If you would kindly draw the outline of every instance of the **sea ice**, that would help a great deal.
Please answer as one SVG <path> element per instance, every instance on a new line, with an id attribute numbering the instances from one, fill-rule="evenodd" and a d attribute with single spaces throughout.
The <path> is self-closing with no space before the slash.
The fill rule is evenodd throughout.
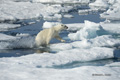
<path id="1" fill-rule="evenodd" d="M 70 24 L 64 24 L 68 26 L 68 29 L 66 30 L 71 31 L 77 31 L 84 27 L 84 24 L 82 23 L 74 23 Z M 42 27 L 45 28 L 50 28 L 58 24 L 62 24 L 59 22 L 51 22 L 45 21 L 47 22 L 44 22 Z"/>
<path id="2" fill-rule="evenodd" d="M 46 22 L 48 21 L 44 22 L 42 28 L 50 28 L 56 25 L 60 24 L 60 22 Z"/>
<path id="3" fill-rule="evenodd" d="M 120 27 L 120 23 L 100 23 L 100 24 L 103 28 L 103 29 L 111 34 L 120 34 L 120 29 L 119 31 Z"/>
<path id="4" fill-rule="evenodd" d="M 94 48 L 86 49 L 76 49 L 78 48 L 74 49 L 61 51 L 56 53 L 57 54 L 46 53 L 40 54 L 40 55 L 36 53 L 37 54 L 33 54 L 29 55 L 16 58 L 5 58 L 1 59 L 0 57 L 0 60 L 4 60 L 2 62 L 5 60 L 9 60 L 8 63 L 9 63 L 9 61 L 12 63 L 14 63 L 14 59 L 17 59 L 15 60 L 18 64 L 19 63 L 23 65 L 32 66 L 30 67 L 37 65 L 41 67 L 52 67 L 62 65 L 69 64 L 75 62 L 80 62 L 91 61 L 103 59 L 112 58 L 114 57 L 114 52 L 113 54 L 114 49 L 102 47 L 103 48 L 99 47 L 92 47 Z"/>
<path id="5" fill-rule="evenodd" d="M 104 66 L 115 67 L 120 67 L 120 62 L 113 62 L 115 63 L 107 64 Z"/>
<path id="6" fill-rule="evenodd" d="M 110 6 L 108 4 L 105 0 L 97 0 L 94 2 L 89 4 L 90 8 L 96 8 L 102 10 L 106 9 Z"/>
<path id="7" fill-rule="evenodd" d="M 86 40 L 87 39 L 80 41 L 76 41 L 69 43 L 64 43 L 52 44 L 50 45 L 50 49 L 52 49 L 53 51 L 57 50 L 55 51 L 68 50 L 76 48 L 83 49 L 88 49 L 94 47 L 116 47 L 120 46 L 120 40 L 119 39 L 115 39 L 110 35 L 102 35 L 104 36 L 99 36 L 95 38 Z"/>
<path id="8" fill-rule="evenodd" d="M 16 24 L 12 24 L 4 23 L 0 23 L 0 31 L 8 31 L 8 30 L 20 27 L 22 25 Z"/>
<path id="9" fill-rule="evenodd" d="M 32 0 L 32 2 L 36 2 L 49 3 L 78 3 L 76 2 L 85 3 L 89 3 L 91 1 L 89 0 Z"/>
<path id="10" fill-rule="evenodd" d="M 38 68 L 34 66 L 38 66 L 34 64 L 32 66 L 28 65 L 32 63 L 27 63 L 25 64 L 19 63 L 19 59 L 17 62 L 15 58 L 13 63 L 12 64 L 9 60 L 7 63 L 7 60 L 1 63 L 0 62 L 1 67 L 0 65 L 0 72 L 3 74 L 0 74 L 0 79 L 3 80 L 17 80 L 15 79 L 20 80 L 71 80 L 69 79 L 74 80 L 80 80 L 78 79 L 87 80 L 98 80 L 99 77 L 99 80 L 119 80 L 120 76 L 119 78 L 120 74 L 119 76 L 120 71 L 120 67 L 114 67 L 98 66 L 86 66 L 78 67 L 70 69 L 60 69 L 44 68 Z M 37 58 L 35 61 L 37 62 Z M 8 63 L 9 62 L 11 63 Z"/>
<path id="11" fill-rule="evenodd" d="M 12 36 L 0 33 L 0 37 L 1 35 L 0 40 L 0 49 L 8 49 L 21 48 L 33 48 L 34 44 L 34 37 L 30 36 L 27 34 L 17 34 L 16 36 Z"/>
<path id="12" fill-rule="evenodd" d="M 67 14 L 66 15 L 65 13 L 64 18 L 73 18 L 73 15 Z"/>
<path id="13" fill-rule="evenodd" d="M 119 17 L 120 11 L 120 6 L 119 8 L 120 2 L 120 0 L 115 0 L 117 1 L 114 1 L 110 8 L 105 12 L 101 14 L 100 13 L 101 18 L 105 18 L 112 21 L 113 19 L 113 21 L 116 20 L 120 20 L 120 15 Z"/>
<path id="14" fill-rule="evenodd" d="M 4 3 L 0 5 L 0 21 L 11 20 L 15 21 L 16 20 L 23 19 L 27 19 L 38 18 L 51 15 L 56 14 L 60 11 L 59 9 L 55 8 L 54 8 L 51 6 L 44 5 L 40 3 L 36 3 L 24 2 L 17 2 L 8 1 L 4 2 Z"/>
<path id="15" fill-rule="evenodd" d="M 92 22 L 86 20 L 85 23 L 85 27 L 84 27 L 80 30 L 75 33 L 72 33 L 67 36 L 72 40 L 81 40 L 94 38 L 98 36 L 97 31 L 103 30 L 101 29 L 103 28 L 99 25 L 101 24 L 99 24 Z"/>

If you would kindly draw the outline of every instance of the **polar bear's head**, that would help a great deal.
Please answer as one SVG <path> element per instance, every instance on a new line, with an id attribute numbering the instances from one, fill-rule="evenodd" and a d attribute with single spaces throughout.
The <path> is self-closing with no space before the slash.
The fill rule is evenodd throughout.
<path id="1" fill-rule="evenodd" d="M 63 24 L 59 24 L 54 27 L 54 28 L 59 31 L 68 29 L 69 28 L 65 25 Z"/>

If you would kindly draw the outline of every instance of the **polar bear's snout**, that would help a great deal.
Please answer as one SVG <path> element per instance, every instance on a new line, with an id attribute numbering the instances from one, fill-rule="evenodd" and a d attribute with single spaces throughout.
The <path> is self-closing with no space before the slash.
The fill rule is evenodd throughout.
<path id="1" fill-rule="evenodd" d="M 65 27 L 64 28 L 64 29 L 68 29 L 68 27 L 66 25 L 62 24 L 61 26 Z"/>
<path id="2" fill-rule="evenodd" d="M 68 28 L 65 24 L 65 29 L 69 29 Z"/>

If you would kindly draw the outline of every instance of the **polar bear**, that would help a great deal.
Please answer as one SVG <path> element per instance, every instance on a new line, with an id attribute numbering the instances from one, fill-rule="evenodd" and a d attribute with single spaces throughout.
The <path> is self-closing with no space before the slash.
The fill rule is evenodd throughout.
<path id="1" fill-rule="evenodd" d="M 65 40 L 64 40 L 59 36 L 59 32 L 68 28 L 66 25 L 62 24 L 59 24 L 55 26 L 48 29 L 45 29 L 39 32 L 36 37 L 35 39 L 35 43 L 37 47 L 42 46 L 47 46 L 51 40 L 51 39 L 56 38 L 56 39 L 62 41 L 60 42 L 65 42 Z"/>

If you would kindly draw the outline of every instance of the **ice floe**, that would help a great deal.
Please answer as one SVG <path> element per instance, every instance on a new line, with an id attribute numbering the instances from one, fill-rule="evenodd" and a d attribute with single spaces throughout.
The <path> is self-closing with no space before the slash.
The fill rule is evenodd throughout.
<path id="1" fill-rule="evenodd" d="M 53 15 L 59 12 L 61 10 L 51 7 L 53 6 L 50 6 L 44 5 L 40 3 L 36 3 L 24 2 L 16 2 L 8 1 L 0 5 L 0 21 L 11 20 L 15 21 L 16 20 L 23 19 L 27 19 L 38 18 L 48 16 Z"/>
<path id="2" fill-rule="evenodd" d="M 17 34 L 16 36 L 12 36 L 0 33 L 0 37 L 1 35 L 0 40 L 0 49 L 9 49 L 22 48 L 33 48 L 34 44 L 34 37 L 30 36 L 27 34 Z"/>
<path id="3" fill-rule="evenodd" d="M 102 35 L 104 36 L 99 36 L 93 39 L 84 40 L 80 41 L 76 41 L 69 43 L 65 43 L 51 44 L 50 47 L 52 50 L 60 51 L 63 50 L 68 50 L 76 48 L 85 49 L 86 49 L 94 47 L 113 47 L 111 48 L 120 46 L 120 40 L 119 39 L 115 39 L 110 35 Z"/>
<path id="4" fill-rule="evenodd" d="M 85 23 L 81 24 L 80 23 L 76 24 L 70 24 L 72 25 L 68 24 L 67 23 L 68 27 L 68 30 L 73 31 L 78 31 L 76 33 L 72 33 L 68 34 L 68 37 L 72 40 L 78 40 L 89 39 L 94 38 L 98 36 L 112 34 L 120 34 L 120 30 L 119 32 L 120 26 L 119 27 L 120 24 L 118 23 L 101 23 L 103 22 L 99 23 L 95 23 L 90 21 L 85 21 Z"/>
<path id="5" fill-rule="evenodd" d="M 109 64 L 105 65 L 105 66 L 114 67 L 120 67 L 120 62 L 116 62 Z"/>
<path id="6" fill-rule="evenodd" d="M 22 25 L 16 24 L 11 24 L 5 23 L 1 23 L 0 26 L 0 31 L 8 31 L 8 30 L 17 28 L 21 26 Z"/>
<path id="7" fill-rule="evenodd" d="M 70 39 L 75 40 L 80 40 L 87 39 L 94 38 L 98 36 L 97 31 L 102 30 L 102 27 L 98 24 L 93 22 L 87 21 L 85 21 L 85 27 L 84 27 L 80 30 L 75 33 L 72 33 L 68 35 Z"/>
<path id="8" fill-rule="evenodd" d="M 95 48 L 87 49 L 74 49 L 61 51 L 55 54 L 48 53 L 44 53 L 39 55 L 40 54 L 35 54 L 24 56 L 17 58 L 6 58 L 0 59 L 1 60 L 8 60 L 14 62 L 13 60 L 16 59 L 17 63 L 20 63 L 24 65 L 27 64 L 32 66 L 37 65 L 41 67 L 52 67 L 56 66 L 63 65 L 78 61 L 79 62 L 91 61 L 96 60 L 111 58 L 115 57 L 114 56 L 113 53 L 114 55 L 113 51 L 115 50 L 108 48 L 106 48 L 102 47 L 104 48 L 97 47 L 93 47 Z M 35 61 L 36 60 L 38 61 Z"/>
<path id="9" fill-rule="evenodd" d="M 17 62 L 10 63 L 13 61 L 10 62 L 9 60 L 7 63 L 7 60 L 2 63 L 0 63 L 1 67 L 0 65 L 0 69 L 2 73 L 1 75 L 0 73 L 1 80 L 12 80 L 10 79 L 15 80 L 15 79 L 20 80 L 40 80 L 38 79 L 43 80 L 71 80 L 69 79 L 76 80 L 80 79 L 85 80 L 98 80 L 99 77 L 99 80 L 119 80 L 120 76 L 119 74 L 120 72 L 119 67 L 114 67 L 98 66 L 100 67 L 96 66 L 86 66 L 80 67 L 69 69 L 57 69 L 45 68 L 41 68 L 31 67 L 34 66 L 38 66 L 34 64 L 33 65 L 30 63 L 25 63 L 27 64 L 18 63 L 20 62 L 15 60 L 17 59 L 13 59 Z M 32 66 L 28 65 L 31 64 Z M 36 59 L 35 61 L 37 62 Z"/>
<path id="10" fill-rule="evenodd" d="M 114 21 L 115 20 L 120 20 L 120 15 L 119 17 L 120 11 L 120 6 L 119 8 L 120 2 L 119 0 L 114 0 L 112 3 L 112 4 L 108 10 L 100 15 L 102 19 L 103 18 L 107 18 L 106 19 Z"/>
<path id="11" fill-rule="evenodd" d="M 116 34 L 120 34 L 119 28 L 120 30 L 120 24 L 118 23 L 100 23 L 100 24 L 103 28 L 105 30 L 109 32 L 110 33 Z"/>
<path id="12" fill-rule="evenodd" d="M 32 0 L 32 2 L 36 2 L 49 3 L 74 3 L 78 2 L 83 3 L 89 3 L 91 1 L 89 0 Z"/>
<path id="13" fill-rule="evenodd" d="M 108 3 L 104 0 L 97 0 L 94 2 L 89 4 L 89 5 L 91 8 L 95 8 L 103 10 L 108 8 L 109 7 Z"/>

